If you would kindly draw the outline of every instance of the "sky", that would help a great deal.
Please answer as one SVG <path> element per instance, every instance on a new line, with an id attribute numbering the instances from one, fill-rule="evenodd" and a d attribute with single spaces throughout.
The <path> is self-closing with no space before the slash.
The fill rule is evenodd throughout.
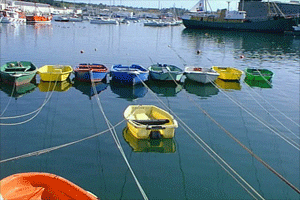
<path id="1" fill-rule="evenodd" d="M 81 2 L 88 3 L 100 4 L 99 3 L 110 5 L 116 5 L 131 6 L 135 7 L 154 8 L 168 8 L 173 7 L 182 8 L 190 9 L 200 0 L 73 0 L 73 2 L 77 3 Z M 212 10 L 216 10 L 222 8 L 227 8 L 228 6 L 227 0 L 209 0 L 209 2 L 212 8 Z M 231 1 L 230 5 L 230 9 L 236 10 L 239 0 L 229 0 Z M 72 2 L 72 0 L 68 0 L 66 1 Z"/>
<path id="2" fill-rule="evenodd" d="M 99 3 L 118 6 L 119 5 L 136 7 L 153 8 L 168 8 L 172 7 L 181 8 L 190 9 L 200 0 L 66 0 L 66 1 L 78 3 L 80 2 L 89 3 L 99 4 Z M 211 7 L 212 11 L 216 11 L 218 9 L 228 8 L 228 3 L 226 2 L 230 1 L 229 8 L 231 10 L 237 10 L 238 6 L 238 2 L 241 0 L 208 0 L 209 3 Z M 281 2 L 290 2 L 290 0 L 278 0 Z M 262 0 L 264 1 L 268 1 L 269 0 Z M 274 1 L 275 0 L 271 0 L 269 1 Z"/>

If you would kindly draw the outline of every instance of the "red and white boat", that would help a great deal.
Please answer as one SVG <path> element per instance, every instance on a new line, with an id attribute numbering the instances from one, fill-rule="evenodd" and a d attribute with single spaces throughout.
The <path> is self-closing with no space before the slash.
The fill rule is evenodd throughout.
<path id="1" fill-rule="evenodd" d="M 26 18 L 25 13 L 21 11 L 21 10 L 16 7 L 10 6 L 5 9 L 0 11 L 0 23 L 26 23 Z"/>

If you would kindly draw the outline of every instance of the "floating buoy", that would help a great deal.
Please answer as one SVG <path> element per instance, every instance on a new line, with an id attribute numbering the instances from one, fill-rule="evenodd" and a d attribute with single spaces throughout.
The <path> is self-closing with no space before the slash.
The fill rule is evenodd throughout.
<path id="1" fill-rule="evenodd" d="M 201 52 L 200 50 L 197 50 L 197 51 L 198 56 Z"/>
<path id="2" fill-rule="evenodd" d="M 97 51 L 97 48 L 95 48 L 95 51 Z"/>
<path id="3" fill-rule="evenodd" d="M 81 49 L 80 53 L 84 53 L 83 49 L 82 51 Z"/>
<path id="4" fill-rule="evenodd" d="M 243 59 L 244 57 L 244 55 L 240 55 L 240 58 Z"/>

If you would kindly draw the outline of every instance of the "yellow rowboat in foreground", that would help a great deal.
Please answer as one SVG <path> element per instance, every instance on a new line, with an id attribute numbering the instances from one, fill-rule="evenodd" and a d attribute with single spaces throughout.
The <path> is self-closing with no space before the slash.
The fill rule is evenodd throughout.
<path id="1" fill-rule="evenodd" d="M 133 136 L 139 139 L 146 139 L 150 138 L 152 139 L 169 138 L 173 138 L 175 130 L 178 126 L 177 121 L 173 117 L 173 116 L 166 111 L 162 109 L 152 105 L 130 105 L 125 109 L 124 113 L 124 117 L 127 121 L 127 126 Z"/>
<path id="2" fill-rule="evenodd" d="M 241 75 L 244 73 L 240 70 L 232 67 L 221 67 L 213 66 L 212 69 L 216 71 L 220 74 L 218 77 L 220 79 L 227 81 L 239 81 L 241 77 Z"/>
<path id="3" fill-rule="evenodd" d="M 73 71 L 73 69 L 71 66 L 67 65 L 46 65 L 40 68 L 39 68 L 37 73 L 39 74 L 42 81 L 65 81 L 70 75 Z"/>

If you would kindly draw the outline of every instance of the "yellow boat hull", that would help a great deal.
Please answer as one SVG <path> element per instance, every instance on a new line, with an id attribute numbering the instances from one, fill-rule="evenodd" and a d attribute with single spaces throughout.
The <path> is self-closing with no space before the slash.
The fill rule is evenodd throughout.
<path id="1" fill-rule="evenodd" d="M 235 68 L 229 67 L 221 67 L 213 66 L 212 69 L 216 71 L 220 74 L 218 77 L 220 79 L 227 81 L 239 81 L 243 73 L 241 70 Z"/>
<path id="2" fill-rule="evenodd" d="M 151 105 L 130 105 L 132 106 L 128 106 L 124 112 L 124 116 L 127 121 L 127 126 L 133 136 L 139 139 L 149 139 L 155 132 L 155 134 L 159 134 L 162 138 L 173 138 L 174 136 L 175 130 L 178 126 L 177 121 L 167 112 L 155 106 Z M 162 119 L 168 120 L 168 122 L 160 125 L 146 124 L 148 125 L 137 123 L 136 120 L 145 120 L 143 121 L 152 120 L 164 120 Z"/>
<path id="3" fill-rule="evenodd" d="M 37 73 L 39 74 L 42 81 L 65 81 L 70 75 L 73 71 L 73 69 L 71 66 L 67 65 L 46 65 L 40 68 L 39 68 Z"/>

